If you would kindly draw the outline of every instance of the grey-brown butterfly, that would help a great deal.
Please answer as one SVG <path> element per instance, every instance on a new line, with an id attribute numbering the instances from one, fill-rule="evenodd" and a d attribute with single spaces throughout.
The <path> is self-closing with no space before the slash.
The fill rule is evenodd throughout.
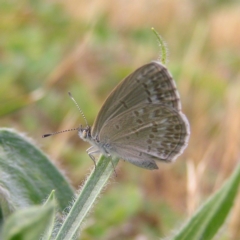
<path id="1" fill-rule="evenodd" d="M 93 154 L 97 153 L 101 153 L 109 157 L 114 156 L 125 160 L 139 167 L 150 169 L 159 169 L 155 161 L 158 160 L 168 162 L 175 160 L 184 150 L 187 146 L 190 133 L 189 123 L 186 117 L 181 111 L 181 107 L 180 98 L 174 81 L 171 75 L 165 66 L 158 62 L 154 61 L 139 68 L 120 82 L 110 94 L 105 101 L 92 127 L 89 126 L 77 128 L 79 137 L 85 141 L 87 141 L 92 145 L 87 151 L 90 157 L 94 160 Z M 52 135 L 47 133 L 44 137 Z"/>

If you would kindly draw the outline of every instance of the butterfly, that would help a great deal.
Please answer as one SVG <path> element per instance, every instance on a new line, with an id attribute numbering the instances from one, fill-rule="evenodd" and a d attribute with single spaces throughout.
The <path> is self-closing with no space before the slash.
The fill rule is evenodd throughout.
<path id="1" fill-rule="evenodd" d="M 181 106 L 180 97 L 173 79 L 171 75 L 165 66 L 159 62 L 154 61 L 137 69 L 118 84 L 109 95 L 103 104 L 92 127 L 88 126 L 84 128 L 81 126 L 78 130 L 79 137 L 92 145 L 87 151 L 90 157 L 94 160 L 93 154 L 100 153 L 108 157 L 114 156 L 125 160 L 139 167 L 147 169 L 158 169 L 156 161 L 170 162 L 175 160 L 184 150 L 187 146 L 190 133 L 189 123 L 186 117 L 181 111 Z"/>

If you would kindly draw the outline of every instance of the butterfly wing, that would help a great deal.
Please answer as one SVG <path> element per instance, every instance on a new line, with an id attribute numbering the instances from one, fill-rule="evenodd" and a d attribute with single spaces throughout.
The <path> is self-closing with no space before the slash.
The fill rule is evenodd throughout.
<path id="1" fill-rule="evenodd" d="M 153 104 L 147 103 L 145 104 L 137 105 L 108 121 L 104 124 L 99 134 L 99 139 L 101 143 L 103 143 L 107 150 L 111 155 L 115 155 L 124 159 L 140 167 L 150 169 L 158 168 L 154 160 L 160 160 L 169 162 L 175 160 L 183 151 L 187 145 L 190 132 L 188 121 L 184 114 L 183 114 L 172 107 L 159 104 Z"/>
<path id="2" fill-rule="evenodd" d="M 95 139 L 102 128 L 105 122 L 110 120 L 130 109 L 138 104 L 144 104 L 148 103 L 155 104 L 160 104 L 172 107 L 177 111 L 181 110 L 180 98 L 178 93 L 174 82 L 171 75 L 164 65 L 158 62 L 152 62 L 141 67 L 128 76 L 122 81 L 118 84 L 105 101 L 93 125 L 92 130 L 92 137 Z"/>

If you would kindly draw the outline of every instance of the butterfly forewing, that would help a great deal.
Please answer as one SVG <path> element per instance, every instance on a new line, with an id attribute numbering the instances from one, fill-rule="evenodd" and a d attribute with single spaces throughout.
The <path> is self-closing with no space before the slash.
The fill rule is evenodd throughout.
<path id="1" fill-rule="evenodd" d="M 94 123 L 92 130 L 92 134 L 93 138 L 97 137 L 103 126 L 105 122 L 114 118 L 124 112 L 139 104 L 160 104 L 172 107 L 177 111 L 181 111 L 181 106 L 178 93 L 176 89 L 176 86 L 171 76 L 166 67 L 158 62 L 152 62 L 141 67 L 135 71 L 123 80 L 111 93 L 106 100 L 101 109 Z"/>

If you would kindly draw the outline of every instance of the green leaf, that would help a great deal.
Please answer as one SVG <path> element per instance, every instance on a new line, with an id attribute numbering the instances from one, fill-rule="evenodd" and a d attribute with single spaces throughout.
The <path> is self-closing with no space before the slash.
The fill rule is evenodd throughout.
<path id="1" fill-rule="evenodd" d="M 65 178 L 49 160 L 45 154 L 40 150 L 24 136 L 10 129 L 0 129 L 0 201 L 3 217 L 7 216 L 15 210 L 15 209 L 43 203 L 52 190 L 56 190 L 56 197 L 60 210 L 66 209 L 73 197 L 73 190 Z"/>
<path id="2" fill-rule="evenodd" d="M 53 233 L 54 226 L 55 214 L 55 210 L 53 215 L 52 213 L 52 215 L 50 219 L 49 220 L 49 224 L 47 226 L 41 239 L 44 240 L 50 240 L 51 238 L 52 233 Z M 46 206 L 52 203 L 54 203 L 56 207 L 57 203 L 56 205 L 55 193 L 55 190 L 53 190 L 49 196 L 47 200 L 44 204 L 43 206 Z"/>
<path id="3" fill-rule="evenodd" d="M 56 202 L 52 199 L 42 206 L 36 206 L 30 207 L 23 209 L 17 211 L 8 218 L 4 226 L 3 231 L 3 240 L 27 240 L 40 239 L 43 235 L 46 229 L 53 225 L 53 223 L 55 212 Z M 45 240 L 50 238 L 44 238 Z"/>
<path id="4" fill-rule="evenodd" d="M 235 197 L 236 197 L 240 183 L 240 163 L 230 178 L 214 195 L 210 197 L 210 198 L 196 213 L 187 223 L 173 239 L 174 240 L 184 240 L 188 239 L 195 240 L 207 240 L 212 239 L 224 222 L 227 216 L 233 205 Z"/>
<path id="5" fill-rule="evenodd" d="M 111 175 L 114 169 L 113 164 L 115 167 L 120 159 L 115 158 L 111 159 L 104 156 L 101 156 L 97 164 L 96 169 L 93 169 L 92 173 L 88 178 L 83 187 L 80 194 L 76 200 L 64 222 L 57 235 L 56 240 L 64 240 L 75 239 L 79 232 L 79 228 L 87 214 L 89 212 L 95 201 Z"/>

